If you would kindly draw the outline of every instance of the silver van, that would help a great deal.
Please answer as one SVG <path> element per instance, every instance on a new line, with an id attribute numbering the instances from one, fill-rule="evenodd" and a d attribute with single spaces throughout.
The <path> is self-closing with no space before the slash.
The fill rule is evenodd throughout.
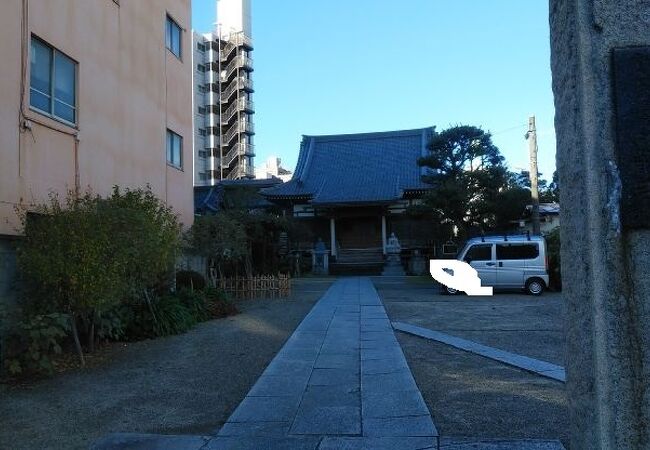
<path id="1" fill-rule="evenodd" d="M 545 238 L 538 236 L 504 236 L 495 236 L 474 238 L 470 239 L 458 255 L 456 259 L 469 263 L 477 271 L 483 286 L 492 286 L 496 289 L 524 289 L 531 295 L 541 295 L 548 285 L 549 280 Z M 455 294 L 457 290 L 450 288 L 446 288 L 448 293 Z"/>

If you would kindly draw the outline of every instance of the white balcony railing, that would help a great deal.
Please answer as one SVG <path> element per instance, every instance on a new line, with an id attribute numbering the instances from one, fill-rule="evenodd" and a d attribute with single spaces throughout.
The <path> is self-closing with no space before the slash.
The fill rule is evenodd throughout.
<path id="1" fill-rule="evenodd" d="M 241 121 L 232 126 L 225 135 L 223 141 L 224 145 L 228 145 L 234 136 L 240 133 L 254 134 L 254 126 L 252 122 L 247 122 Z"/>
<path id="2" fill-rule="evenodd" d="M 221 117 L 222 125 L 228 124 L 235 114 L 241 111 L 250 112 L 254 112 L 254 104 L 252 101 L 245 98 L 240 98 L 230 106 L 227 110 L 223 112 Z"/>

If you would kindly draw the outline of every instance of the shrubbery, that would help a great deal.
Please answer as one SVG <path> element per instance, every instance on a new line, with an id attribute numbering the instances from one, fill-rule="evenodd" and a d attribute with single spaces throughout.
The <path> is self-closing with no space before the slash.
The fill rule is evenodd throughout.
<path id="1" fill-rule="evenodd" d="M 186 331 L 198 322 L 214 316 L 210 311 L 222 309 L 228 301 L 205 289 L 205 279 L 181 275 L 178 291 L 172 292 L 174 267 L 181 248 L 181 227 L 175 214 L 148 189 L 121 190 L 116 187 L 111 195 L 105 198 L 90 193 L 78 198 L 70 193 L 64 203 L 52 195 L 48 204 L 32 207 L 22 213 L 25 235 L 17 250 L 19 272 L 23 288 L 21 305 L 23 320 L 15 326 L 9 337 L 4 365 L 11 373 L 52 371 L 51 357 L 72 341 L 84 365 L 84 349 L 92 352 L 97 340 L 129 340 L 174 334 Z"/>

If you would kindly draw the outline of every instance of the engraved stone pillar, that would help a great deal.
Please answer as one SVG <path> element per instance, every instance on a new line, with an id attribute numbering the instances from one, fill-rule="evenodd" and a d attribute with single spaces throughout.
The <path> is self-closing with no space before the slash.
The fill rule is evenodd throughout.
<path id="1" fill-rule="evenodd" d="M 550 0 L 550 11 L 553 83 L 556 110 L 557 158 L 561 196 L 561 224 L 563 293 L 568 313 L 567 386 L 572 428 L 572 449 L 650 449 L 648 434 L 650 414 L 650 78 L 650 48 L 632 48 L 650 45 L 650 2 L 638 0 Z"/>

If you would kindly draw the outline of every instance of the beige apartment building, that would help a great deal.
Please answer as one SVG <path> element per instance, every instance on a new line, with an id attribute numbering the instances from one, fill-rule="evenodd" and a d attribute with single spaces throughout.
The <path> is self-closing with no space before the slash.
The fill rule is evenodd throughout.
<path id="1" fill-rule="evenodd" d="M 91 191 L 101 194 L 108 194 L 113 186 L 140 187 L 149 184 L 154 192 L 177 212 L 186 227 L 193 221 L 192 69 L 191 0 L 3 0 L 0 5 L 0 192 L 0 298 L 6 291 L 7 272 L 12 264 L 8 243 L 21 232 L 15 210 L 16 205 L 45 201 L 51 191 L 64 195 L 67 190 Z"/>

